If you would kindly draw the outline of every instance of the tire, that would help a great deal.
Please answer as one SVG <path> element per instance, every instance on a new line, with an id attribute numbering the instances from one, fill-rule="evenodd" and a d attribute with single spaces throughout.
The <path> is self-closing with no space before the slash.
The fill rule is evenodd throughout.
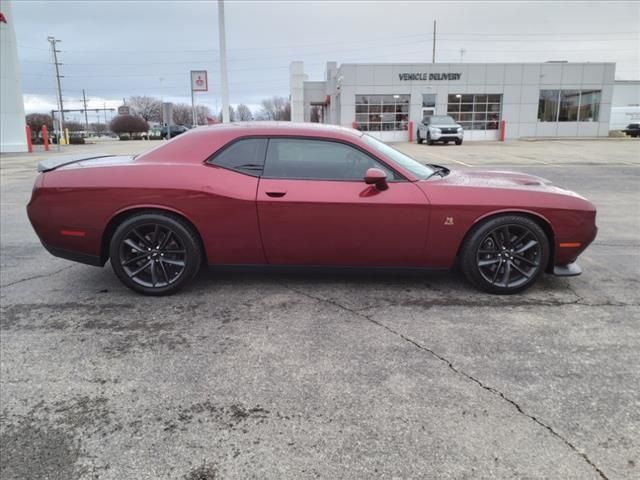
<path id="1" fill-rule="evenodd" d="M 520 292 L 532 286 L 544 271 L 549 259 L 549 241 L 544 231 L 534 220 L 522 215 L 504 215 L 486 220 L 472 230 L 467 237 L 461 251 L 460 266 L 467 279 L 476 287 L 486 292 L 494 294 L 512 294 Z"/>
<path id="2" fill-rule="evenodd" d="M 418 128 L 416 135 L 417 142 L 418 144 L 422 144 L 423 142 L 423 140 L 420 135 L 420 131 Z"/>
<path id="3" fill-rule="evenodd" d="M 434 143 L 434 142 L 431 138 L 431 136 L 429 132 L 427 134 L 427 138 L 426 140 L 428 145 L 433 145 Z"/>
<path id="4" fill-rule="evenodd" d="M 460 145 L 462 145 L 463 141 L 462 139 L 456 139 L 455 142 L 455 144 L 459 146 Z"/>
<path id="5" fill-rule="evenodd" d="M 203 257 L 198 236 L 191 226 L 179 217 L 170 213 L 144 212 L 129 217 L 118 226 L 111 239 L 110 246 L 111 265 L 116 275 L 124 285 L 137 292 L 147 295 L 159 296 L 172 294 L 183 288 L 199 271 Z"/>

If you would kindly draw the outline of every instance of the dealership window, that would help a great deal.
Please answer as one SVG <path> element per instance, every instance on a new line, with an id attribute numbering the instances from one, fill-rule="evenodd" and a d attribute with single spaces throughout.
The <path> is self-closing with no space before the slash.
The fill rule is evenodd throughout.
<path id="1" fill-rule="evenodd" d="M 356 95 L 356 122 L 358 130 L 367 131 L 390 131 L 407 130 L 408 126 L 410 95 Z"/>
<path id="2" fill-rule="evenodd" d="M 598 121 L 601 92 L 597 90 L 583 90 L 581 93 L 581 99 L 578 117 L 579 121 L 586 122 L 594 122 Z"/>
<path id="3" fill-rule="evenodd" d="M 436 104 L 436 94 L 423 94 L 422 97 L 423 97 L 422 106 L 425 108 L 435 108 Z"/>
<path id="4" fill-rule="evenodd" d="M 538 121 L 545 122 L 573 122 L 577 121 L 586 122 L 598 122 L 601 90 L 540 90 L 538 114 Z"/>
<path id="5" fill-rule="evenodd" d="M 501 118 L 501 113 L 502 95 L 498 94 L 449 94 L 448 101 L 447 113 L 466 130 L 498 130 Z"/>
<path id="6" fill-rule="evenodd" d="M 539 98 L 538 120 L 544 122 L 551 122 L 556 121 L 557 117 L 560 90 L 541 90 Z"/>

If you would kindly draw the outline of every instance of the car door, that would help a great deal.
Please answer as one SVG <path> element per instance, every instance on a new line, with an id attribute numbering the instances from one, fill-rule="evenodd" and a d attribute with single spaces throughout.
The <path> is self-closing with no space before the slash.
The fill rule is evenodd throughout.
<path id="1" fill-rule="evenodd" d="M 404 266 L 423 265 L 429 209 L 425 195 L 417 186 L 355 146 L 336 141 L 306 138 L 271 138 L 268 145 L 264 171 L 258 185 L 257 200 L 258 214 L 264 250 L 269 263 L 287 265 Z M 388 189 L 382 190 L 363 181 L 366 170 L 372 167 L 383 169 L 388 175 Z"/>

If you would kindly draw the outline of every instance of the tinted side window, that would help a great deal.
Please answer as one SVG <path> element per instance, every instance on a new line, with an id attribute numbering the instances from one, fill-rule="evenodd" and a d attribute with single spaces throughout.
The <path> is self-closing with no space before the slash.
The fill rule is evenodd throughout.
<path id="1" fill-rule="evenodd" d="M 368 168 L 378 168 L 386 172 L 389 180 L 396 178 L 393 172 L 387 167 L 381 164 L 368 155 L 357 149 L 341 143 L 328 141 L 299 139 L 270 139 L 264 173 L 264 177 L 277 178 L 310 179 L 321 180 L 349 180 L 362 181 Z"/>
<path id="2" fill-rule="evenodd" d="M 235 170 L 252 175 L 261 175 L 263 170 L 266 146 L 267 146 L 267 139 L 261 138 L 250 138 L 237 141 L 233 143 L 217 154 L 212 158 L 208 160 L 208 163 Z"/>

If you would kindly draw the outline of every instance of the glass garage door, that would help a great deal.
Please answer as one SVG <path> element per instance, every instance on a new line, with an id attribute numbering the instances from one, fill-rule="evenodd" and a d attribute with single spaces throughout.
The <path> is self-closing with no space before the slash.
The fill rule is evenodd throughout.
<path id="1" fill-rule="evenodd" d="M 449 94 L 448 99 L 447 114 L 454 118 L 465 129 L 465 140 L 498 140 L 501 117 L 502 94 Z"/>

